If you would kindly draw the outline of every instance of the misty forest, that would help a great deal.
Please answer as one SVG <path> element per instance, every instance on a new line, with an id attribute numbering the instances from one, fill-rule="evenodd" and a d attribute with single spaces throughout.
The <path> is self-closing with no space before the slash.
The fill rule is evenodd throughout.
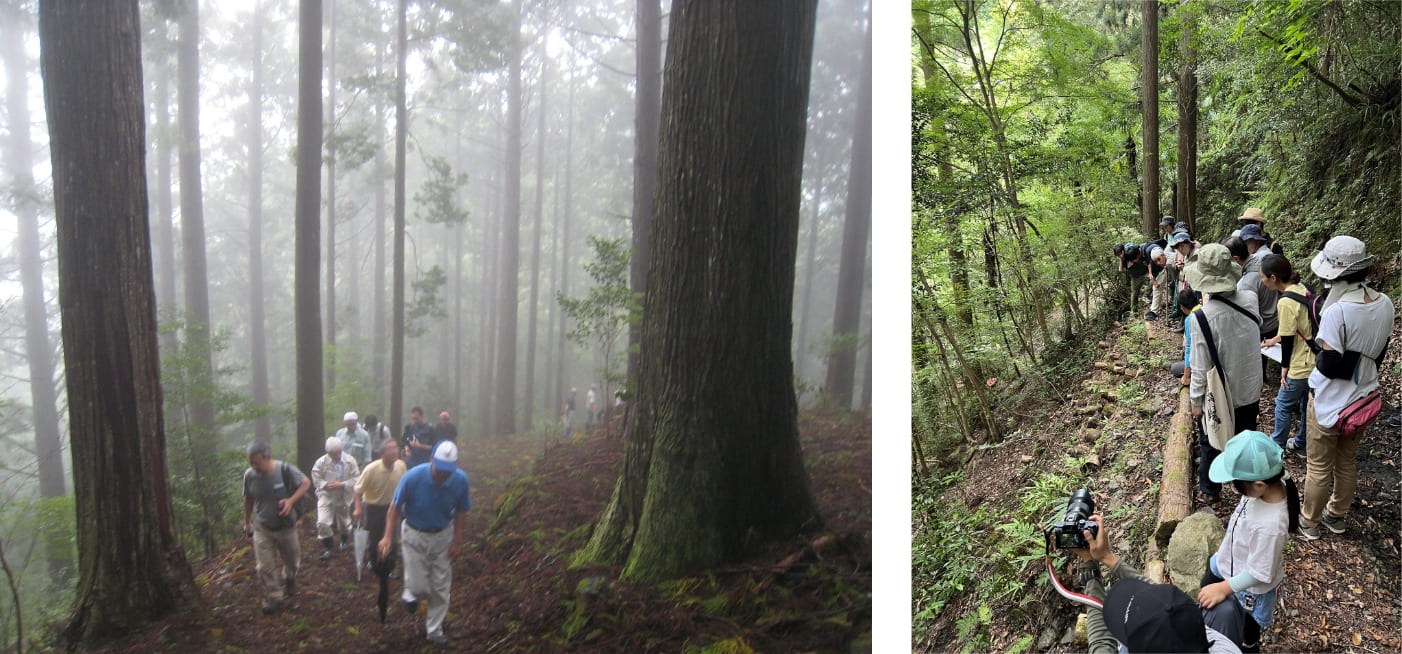
<path id="1" fill-rule="evenodd" d="M 66 3 L 7 0 L 0 4 L 5 172 L 0 190 L 0 329 L 0 650 L 393 651 L 441 640 L 462 651 L 829 650 L 869 647 L 871 627 L 871 10 L 863 0 L 609 0 L 137 1 Z M 448 599 L 410 603 L 409 531 L 424 537 L 410 498 L 400 568 L 381 559 L 364 519 L 339 517 L 352 469 L 388 474 L 394 463 L 384 442 L 432 464 L 409 470 L 470 477 L 471 510 L 458 515 L 452 549 L 423 556 L 451 566 Z M 275 541 L 247 518 L 268 458 L 296 466 L 312 490 L 284 472 L 290 537 Z"/>

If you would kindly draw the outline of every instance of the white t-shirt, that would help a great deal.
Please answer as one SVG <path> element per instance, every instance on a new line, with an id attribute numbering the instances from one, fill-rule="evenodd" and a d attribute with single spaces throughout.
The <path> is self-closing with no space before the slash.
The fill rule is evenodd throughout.
<path id="1" fill-rule="evenodd" d="M 1326 309 L 1320 317 L 1319 332 L 1315 340 L 1337 351 L 1355 351 L 1363 353 L 1350 379 L 1330 379 L 1316 369 L 1309 376 L 1309 385 L 1314 391 L 1314 406 L 1318 423 L 1325 427 L 1334 427 L 1340 412 L 1352 402 L 1378 387 L 1378 365 L 1371 357 L 1378 354 L 1391 332 L 1395 311 L 1393 302 L 1384 294 L 1368 288 L 1368 295 L 1377 297 L 1372 303 L 1361 303 L 1361 291 L 1352 291 Z"/>
<path id="2" fill-rule="evenodd" d="M 1255 593 L 1265 593 L 1277 587 L 1284 580 L 1283 550 L 1288 538 L 1288 502 L 1283 500 L 1272 504 L 1256 498 L 1242 497 L 1216 554 L 1218 571 L 1225 580 L 1247 571 L 1261 583 L 1242 589 Z"/>
<path id="3" fill-rule="evenodd" d="M 592 409 L 596 404 L 596 393 L 594 389 L 589 389 L 587 396 L 587 402 L 588 406 Z"/>

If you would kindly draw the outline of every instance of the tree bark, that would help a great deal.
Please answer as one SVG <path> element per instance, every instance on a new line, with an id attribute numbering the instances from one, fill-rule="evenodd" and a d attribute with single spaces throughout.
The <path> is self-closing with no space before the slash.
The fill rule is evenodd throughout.
<path id="1" fill-rule="evenodd" d="M 541 47 L 540 103 L 538 108 L 537 149 L 535 191 L 536 210 L 534 219 L 528 330 L 528 338 L 524 406 L 524 424 L 528 430 L 533 426 L 533 411 L 535 404 L 535 371 L 539 288 L 543 207 L 543 193 L 545 174 L 545 152 L 546 130 L 545 123 L 548 61 L 546 47 Z"/>
<path id="2" fill-rule="evenodd" d="M 325 294 L 327 363 L 325 367 L 327 392 L 334 390 L 336 383 L 336 333 L 337 329 L 335 284 L 336 280 L 336 152 L 332 149 L 325 152 L 326 178 L 326 267 Z M 325 138 L 334 143 L 336 127 L 336 93 L 335 0 L 325 0 L 325 20 L 329 29 L 329 39 L 326 45 L 327 55 L 327 76 L 330 82 L 327 86 L 327 97 Z"/>
<path id="3" fill-rule="evenodd" d="M 201 157 L 199 130 L 199 27 L 198 0 L 184 0 L 178 21 L 179 33 L 177 102 L 180 133 L 180 199 L 182 219 L 182 244 L 184 269 L 185 327 L 187 346 L 204 360 L 205 379 L 213 380 L 213 359 L 210 344 L 210 312 L 208 291 L 204 220 L 202 206 Z M 215 408 L 211 398 L 197 394 L 192 403 L 190 419 L 193 428 L 204 434 L 213 434 L 215 427 Z"/>
<path id="4" fill-rule="evenodd" d="M 383 102 L 377 99 L 375 103 L 376 119 L 375 127 L 377 142 L 375 154 L 374 220 L 375 228 L 373 249 L 374 270 L 373 329 L 373 363 L 374 385 L 378 397 L 383 402 L 385 392 L 387 340 L 385 293 L 385 204 L 384 179 L 387 173 L 384 161 L 385 142 L 383 129 L 385 114 Z M 380 72 L 382 51 L 377 44 L 376 59 L 376 72 Z M 399 425 L 391 414 L 383 417 L 393 428 Z"/>
<path id="5" fill-rule="evenodd" d="M 1192 503 L 1192 427 L 1193 421 L 1189 408 L 1188 389 L 1181 389 L 1178 410 L 1173 416 L 1164 450 L 1162 469 L 1163 473 L 1158 500 L 1159 508 L 1155 530 L 1155 539 L 1164 548 L 1176 526 L 1189 515 Z"/>
<path id="6" fill-rule="evenodd" d="M 632 229 L 632 254 L 630 270 L 630 289 L 640 303 L 646 292 L 648 272 L 648 255 L 651 238 L 657 170 L 662 52 L 660 0 L 637 0 L 636 25 L 637 39 L 636 66 L 635 150 Z M 630 382 L 636 379 L 638 368 L 637 350 L 640 334 L 640 323 L 630 322 L 628 333 L 627 378 Z"/>
<path id="7" fill-rule="evenodd" d="M 405 179 L 407 128 L 406 82 L 407 72 L 407 0 L 398 0 L 395 97 L 396 105 L 396 121 L 395 144 L 393 272 L 391 362 L 389 413 L 384 422 L 396 428 L 405 422 L 402 404 L 404 371 L 405 305 L 405 225 L 406 184 Z"/>
<path id="8" fill-rule="evenodd" d="M 53 175 L 63 340 L 73 459 L 79 575 L 72 617 L 62 636 L 70 652 L 199 603 L 191 570 L 173 535 L 165 458 L 165 441 L 144 160 L 145 139 L 138 2 L 127 0 L 97 3 L 40 2 L 40 53 Z"/>
<path id="9" fill-rule="evenodd" d="M 656 212 L 640 348 L 639 383 L 628 414 L 625 468 L 583 557 L 624 564 L 623 577 L 650 580 L 668 578 L 740 558 L 753 548 L 821 524 L 800 451 L 790 349 L 798 218 L 815 0 L 755 3 L 744 0 L 680 0 L 672 4 L 669 55 L 665 67 Z"/>
<path id="10" fill-rule="evenodd" d="M 1141 0 L 1143 32 L 1142 47 L 1142 69 L 1141 92 L 1143 144 L 1143 199 L 1141 207 L 1142 227 L 1147 238 L 1154 238 L 1159 220 L 1159 169 L 1158 154 L 1159 148 L 1158 125 L 1158 0 Z M 1140 307 L 1131 307 L 1132 312 L 1138 311 Z"/>
<path id="11" fill-rule="evenodd" d="M 53 350 L 51 346 L 43 277 L 43 253 L 39 232 L 40 194 L 34 183 L 30 115 L 28 100 L 28 62 L 24 50 L 23 35 L 30 30 L 28 15 L 15 8 L 0 9 L 0 29 L 11 36 L 0 40 L 0 51 L 7 77 L 7 114 L 9 136 L 6 155 L 13 185 L 14 210 L 18 231 L 16 246 L 19 254 L 25 323 L 25 351 L 28 367 L 40 495 L 46 499 L 66 495 L 54 373 Z M 72 546 L 64 541 L 62 529 L 54 528 L 43 533 L 45 555 L 50 575 L 61 583 L 68 583 L 73 565 Z"/>
<path id="12" fill-rule="evenodd" d="M 1195 233 L 1197 189 L 1196 178 L 1197 152 L 1197 106 L 1198 84 L 1196 73 L 1196 55 L 1192 43 L 1195 25 L 1191 17 L 1191 11 L 1183 10 L 1185 17 L 1180 36 L 1180 66 L 1178 78 L 1177 98 L 1179 121 L 1177 132 L 1177 169 L 1176 202 L 1178 209 L 1175 220 L 1187 222 L 1190 232 Z"/>
<path id="13" fill-rule="evenodd" d="M 521 133 L 521 71 L 524 48 L 519 45 L 511 55 L 508 74 L 506 167 L 505 172 L 505 213 L 502 221 L 501 258 L 499 271 L 497 349 L 496 375 L 494 389 L 496 396 L 493 409 L 495 415 L 494 428 L 501 436 L 516 432 L 516 362 L 519 274 Z M 521 25 L 522 0 L 513 0 L 514 32 L 519 36 Z"/>
<path id="14" fill-rule="evenodd" d="M 323 358 L 319 288 L 320 224 L 320 178 L 322 158 L 322 8 L 320 0 L 300 0 L 298 77 L 295 269 L 295 318 L 297 374 L 297 466 L 306 471 L 324 451 Z"/>
<path id="15" fill-rule="evenodd" d="M 868 28 L 862 67 L 862 80 L 857 99 L 857 110 L 852 142 L 843 240 L 837 285 L 832 334 L 838 340 L 829 356 L 824 392 L 829 405 L 851 410 L 857 352 L 859 345 L 865 261 L 871 223 L 871 190 L 872 36 Z"/>
<path id="16" fill-rule="evenodd" d="M 571 293 L 569 283 L 571 236 L 573 160 L 572 155 L 576 76 L 571 73 L 567 107 L 565 160 L 564 209 L 561 224 L 561 259 L 558 292 L 567 296 Z M 562 407 L 565 399 L 565 364 L 567 357 L 567 341 L 566 316 L 564 311 L 558 311 L 557 350 L 559 354 L 555 362 L 556 370 L 556 386 L 554 396 L 555 405 L 557 409 Z M 635 252 L 633 256 L 647 256 Z"/>
<path id="17" fill-rule="evenodd" d="M 253 18 L 253 46 L 252 79 L 249 88 L 249 133 L 247 146 L 249 161 L 249 260 L 248 277 L 250 300 L 251 393 L 254 405 L 265 408 L 269 402 L 266 341 L 262 244 L 263 232 L 262 198 L 263 156 L 262 99 L 262 22 L 263 18 L 262 1 L 255 3 Z M 271 438 L 271 420 L 265 415 L 255 421 L 254 438 L 266 441 Z"/>
<path id="18" fill-rule="evenodd" d="M 170 71 L 168 55 L 156 68 L 156 126 L 157 132 L 155 136 L 157 181 L 155 188 L 157 212 L 157 254 L 158 311 L 168 319 L 176 315 L 178 303 L 176 281 L 176 254 L 174 242 L 174 231 L 171 168 L 171 129 L 169 107 L 170 100 L 169 83 Z M 174 351 L 174 333 L 158 337 L 164 352 Z"/>
<path id="19" fill-rule="evenodd" d="M 808 339 L 810 331 L 810 312 L 816 253 L 817 236 L 819 229 L 821 200 L 820 195 L 822 176 L 821 156 L 814 167 L 817 172 L 814 176 L 814 186 L 806 244 L 804 284 L 801 305 L 799 326 L 794 356 L 796 369 L 795 374 L 799 379 L 807 379 L 806 372 L 808 356 Z"/>

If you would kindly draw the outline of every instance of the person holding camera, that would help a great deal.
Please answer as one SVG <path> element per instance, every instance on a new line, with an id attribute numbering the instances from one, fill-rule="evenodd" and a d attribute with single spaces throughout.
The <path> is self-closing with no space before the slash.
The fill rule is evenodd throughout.
<path id="1" fill-rule="evenodd" d="M 1241 497 L 1219 549 L 1209 560 L 1209 569 L 1202 579 L 1198 602 L 1209 609 L 1233 597 L 1251 617 L 1245 624 L 1245 651 L 1259 651 L 1259 634 L 1271 626 L 1279 587 L 1284 578 L 1283 551 L 1290 533 L 1298 527 L 1299 495 L 1293 480 L 1284 477 L 1282 449 L 1267 435 L 1259 431 L 1244 431 L 1232 438 L 1211 466 L 1210 475 L 1215 483 L 1231 482 Z"/>
<path id="2" fill-rule="evenodd" d="M 1087 595 L 1103 602 L 1103 609 L 1090 608 L 1087 612 L 1088 651 L 1092 654 L 1167 652 L 1210 652 L 1214 654 L 1239 654 L 1244 614 L 1233 604 L 1220 604 L 1211 610 L 1199 606 L 1181 590 L 1170 584 L 1154 584 L 1143 573 L 1128 565 L 1111 550 L 1109 533 L 1100 514 L 1088 518 L 1099 528 L 1082 532 L 1088 547 L 1071 550 L 1080 561 L 1077 572 Z M 1101 578 L 1100 567 L 1103 563 L 1108 569 L 1110 578 L 1115 581 L 1107 593 Z"/>

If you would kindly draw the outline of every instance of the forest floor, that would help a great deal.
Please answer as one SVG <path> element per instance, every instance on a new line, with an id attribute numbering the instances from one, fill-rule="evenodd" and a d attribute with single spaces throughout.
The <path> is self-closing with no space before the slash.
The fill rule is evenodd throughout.
<path id="1" fill-rule="evenodd" d="M 322 563 L 313 520 L 303 520 L 298 591 L 287 608 L 271 617 L 263 615 L 252 553 L 246 542 L 230 550 L 225 557 L 195 566 L 204 606 L 104 645 L 101 652 L 210 651 L 402 652 L 439 651 L 504 652 L 597 651 L 640 652 L 869 651 L 871 635 L 871 421 L 866 414 L 803 412 L 799 430 L 814 492 L 827 524 L 822 532 L 779 543 L 741 564 L 655 585 L 618 582 L 618 567 L 570 567 L 572 555 L 586 540 L 589 527 L 607 504 L 623 460 L 623 443 L 598 427 L 567 442 L 546 444 L 540 436 L 467 440 L 464 464 L 472 482 L 474 508 L 468 515 L 468 541 L 454 562 L 450 607 L 444 630 L 451 642 L 445 649 L 426 642 L 423 617 L 408 615 L 398 600 L 402 582 L 392 580 L 389 619 L 381 624 L 376 606 L 378 579 L 368 572 L 357 582 L 351 548 Z"/>
<path id="2" fill-rule="evenodd" d="M 1163 369 L 1163 362 L 1181 358 L 1181 337 L 1159 323 L 1117 323 L 1095 348 L 1095 360 L 1111 363 L 1111 369 L 1090 369 L 1083 377 L 1055 379 L 1066 401 L 1007 408 L 1007 414 L 1024 416 L 1020 429 L 1002 442 L 976 449 L 959 476 L 927 513 L 913 515 L 915 534 L 978 508 L 978 516 L 1025 516 L 1028 504 L 1048 479 L 1089 487 L 1108 523 L 1115 550 L 1130 564 L 1142 570 L 1157 516 L 1157 492 L 1162 470 L 1162 449 L 1177 402 L 1179 381 Z M 1285 584 L 1263 652 L 1359 651 L 1394 652 L 1402 650 L 1402 601 L 1400 544 L 1402 540 L 1402 479 L 1399 475 L 1398 429 L 1385 426 L 1388 418 L 1402 409 L 1402 381 L 1397 374 L 1402 348 L 1392 348 L 1383 368 L 1384 413 L 1367 433 L 1358 453 L 1359 484 L 1344 535 L 1325 534 L 1320 541 L 1292 537 L 1285 551 Z M 967 567 L 981 567 L 967 578 L 1002 577 L 981 583 L 1007 587 L 996 594 L 985 590 L 958 595 L 932 615 L 918 616 L 912 641 L 917 651 L 1020 651 L 1085 652 L 1071 637 L 1080 608 L 1054 594 L 1045 580 L 1040 537 L 1027 544 L 989 545 L 1018 532 L 1008 528 L 981 541 L 986 550 L 1004 547 L 1011 555 L 952 560 Z M 1262 389 L 1259 430 L 1269 433 L 1273 425 L 1275 388 Z M 1225 524 L 1239 497 L 1228 484 L 1215 513 Z M 1305 459 L 1287 453 L 1286 468 L 1303 490 Z M 1402 325 L 1394 324 L 1393 342 L 1402 337 Z M 996 561 L 1010 559 L 1018 565 L 999 567 Z"/>

